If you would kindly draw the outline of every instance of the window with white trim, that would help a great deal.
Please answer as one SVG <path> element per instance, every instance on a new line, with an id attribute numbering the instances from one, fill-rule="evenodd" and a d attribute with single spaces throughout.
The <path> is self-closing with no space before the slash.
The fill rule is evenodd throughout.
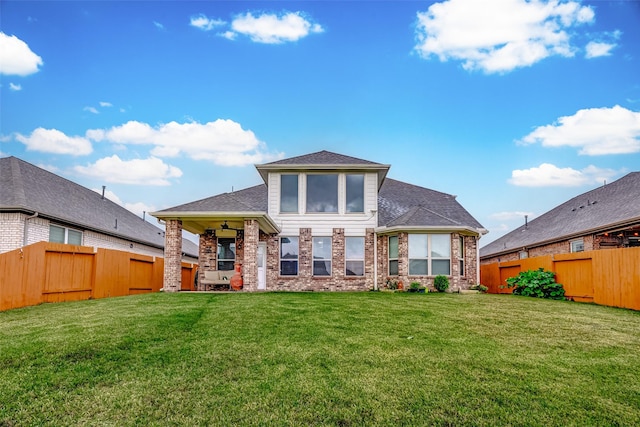
<path id="1" fill-rule="evenodd" d="M 346 174 L 346 213 L 364 213 L 364 174 Z"/>
<path id="2" fill-rule="evenodd" d="M 280 237 L 280 275 L 285 276 L 296 276 L 298 272 L 299 244 L 299 237 Z"/>
<path id="3" fill-rule="evenodd" d="M 235 258 L 236 247 L 235 246 L 235 238 L 217 238 L 217 270 L 222 271 L 229 271 L 234 270 Z"/>
<path id="4" fill-rule="evenodd" d="M 365 237 L 345 237 L 345 276 L 364 276 L 364 271 Z"/>
<path id="5" fill-rule="evenodd" d="M 583 252 L 584 250 L 584 241 L 581 237 L 581 239 L 577 239 L 570 242 L 570 249 L 572 253 L 577 252 Z"/>
<path id="6" fill-rule="evenodd" d="M 338 213 L 338 174 L 308 174 L 306 178 L 306 212 L 311 213 Z"/>
<path id="7" fill-rule="evenodd" d="M 298 174 L 284 174 L 280 176 L 280 213 L 298 213 Z"/>
<path id="8" fill-rule="evenodd" d="M 451 238 L 450 234 L 409 234 L 409 275 L 451 275 Z"/>
<path id="9" fill-rule="evenodd" d="M 331 276 L 332 258 L 332 237 L 314 237 L 312 240 L 313 262 L 313 276 Z"/>
<path id="10" fill-rule="evenodd" d="M 389 236 L 388 241 L 388 245 L 389 249 L 388 253 L 389 271 L 389 275 L 398 275 L 398 236 Z"/>
<path id="11" fill-rule="evenodd" d="M 49 230 L 49 242 L 61 243 L 77 245 L 82 245 L 82 232 L 77 230 L 72 229 L 65 227 L 54 225 L 50 225 Z"/>

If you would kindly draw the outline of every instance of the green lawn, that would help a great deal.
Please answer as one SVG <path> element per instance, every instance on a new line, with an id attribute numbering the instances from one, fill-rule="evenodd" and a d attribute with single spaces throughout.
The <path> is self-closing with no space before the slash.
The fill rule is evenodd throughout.
<path id="1" fill-rule="evenodd" d="M 56 425 L 297 425 L 359 426 L 364 425 L 640 425 L 640 313 L 592 305 L 501 295 L 365 293 L 164 294 L 154 294 L 70 303 L 50 304 L 0 313 L 0 426 Z"/>

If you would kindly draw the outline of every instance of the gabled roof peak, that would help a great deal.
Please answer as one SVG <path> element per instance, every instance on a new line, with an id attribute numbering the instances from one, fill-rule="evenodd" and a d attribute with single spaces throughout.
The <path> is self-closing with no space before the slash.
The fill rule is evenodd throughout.
<path id="1" fill-rule="evenodd" d="M 272 162 L 256 166 L 281 165 L 285 166 L 290 165 L 373 165 L 382 165 L 378 163 L 333 152 L 324 150 L 316 152 L 293 157 Z"/>

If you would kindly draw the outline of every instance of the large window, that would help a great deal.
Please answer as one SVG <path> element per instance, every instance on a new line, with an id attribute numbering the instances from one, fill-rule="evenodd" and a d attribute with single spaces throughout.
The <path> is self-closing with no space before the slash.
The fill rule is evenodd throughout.
<path id="1" fill-rule="evenodd" d="M 348 276 L 364 276 L 364 265 L 365 243 L 365 237 L 345 237 L 345 274 Z"/>
<path id="2" fill-rule="evenodd" d="M 217 270 L 222 271 L 227 271 L 234 270 L 235 256 L 235 238 L 218 238 L 217 249 Z"/>
<path id="3" fill-rule="evenodd" d="M 82 232 L 64 227 L 54 225 L 50 225 L 49 232 L 49 240 L 50 242 L 71 244 L 76 245 L 82 245 Z"/>
<path id="4" fill-rule="evenodd" d="M 450 234 L 409 234 L 409 275 L 449 275 L 451 270 L 450 265 Z"/>
<path id="5" fill-rule="evenodd" d="M 346 212 L 351 213 L 359 213 L 364 212 L 364 175 L 360 174 L 346 174 Z"/>
<path id="6" fill-rule="evenodd" d="M 388 256 L 389 260 L 389 275 L 398 275 L 398 236 L 390 236 L 388 240 L 389 250 Z"/>
<path id="7" fill-rule="evenodd" d="M 338 213 L 338 174 L 311 174 L 307 175 L 306 212 L 313 213 L 325 212 Z"/>
<path id="8" fill-rule="evenodd" d="M 281 237 L 280 242 L 280 275 L 287 276 L 294 276 L 298 274 L 299 241 L 298 237 Z"/>
<path id="9" fill-rule="evenodd" d="M 280 213 L 298 213 L 298 175 L 285 174 L 281 175 L 280 198 Z"/>
<path id="10" fill-rule="evenodd" d="M 331 276 L 332 242 L 332 237 L 313 237 L 313 276 Z"/>

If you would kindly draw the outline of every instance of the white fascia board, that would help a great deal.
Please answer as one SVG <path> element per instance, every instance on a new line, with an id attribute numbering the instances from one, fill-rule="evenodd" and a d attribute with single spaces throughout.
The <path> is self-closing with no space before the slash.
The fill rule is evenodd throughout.
<path id="1" fill-rule="evenodd" d="M 388 227 L 384 226 L 375 228 L 375 233 L 381 235 L 402 232 L 420 232 L 424 233 L 433 232 L 442 232 L 442 233 L 455 231 L 460 232 L 465 232 L 470 235 L 481 236 L 484 229 L 477 229 L 472 227 L 462 226 L 396 226 Z"/>
<path id="2" fill-rule="evenodd" d="M 197 219 L 214 219 L 219 220 L 242 219 L 254 219 L 258 220 L 261 229 L 268 233 L 280 233 L 280 228 L 266 212 L 262 211 L 231 211 L 227 212 L 223 211 L 165 211 L 161 212 L 152 212 L 151 215 L 159 219 L 165 220 L 178 219 L 182 220 Z"/>

